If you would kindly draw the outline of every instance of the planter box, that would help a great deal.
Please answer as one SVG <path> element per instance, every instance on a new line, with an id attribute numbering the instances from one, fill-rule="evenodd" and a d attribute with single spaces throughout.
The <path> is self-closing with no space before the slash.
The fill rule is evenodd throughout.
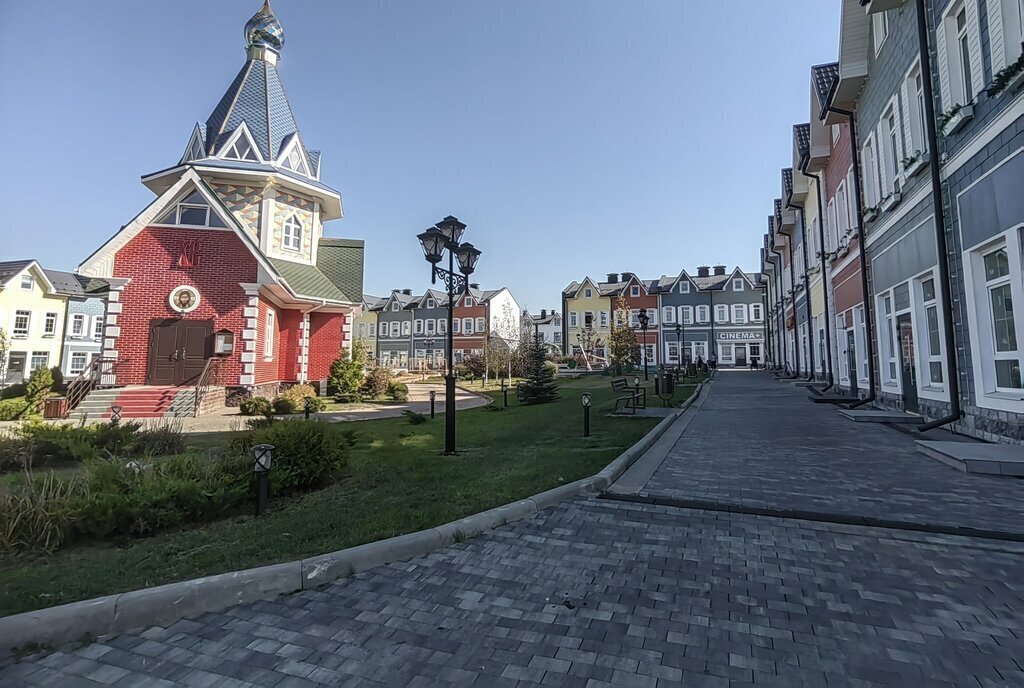
<path id="1" fill-rule="evenodd" d="M 1013 93 L 1024 84 L 1024 69 L 1021 69 L 1003 89 L 1002 93 Z"/>
<path id="2" fill-rule="evenodd" d="M 878 216 L 878 210 L 873 208 L 864 210 L 863 215 L 864 221 L 869 223 L 874 221 Z"/>
<path id="3" fill-rule="evenodd" d="M 961 108 L 946 124 L 943 128 L 942 135 L 947 137 L 961 129 L 974 115 L 974 105 L 966 105 Z"/>
<path id="4" fill-rule="evenodd" d="M 901 192 L 895 192 L 881 202 L 881 207 L 883 211 L 887 211 L 897 206 L 901 202 L 902 198 Z"/>
<path id="5" fill-rule="evenodd" d="M 916 176 L 923 170 L 927 168 L 930 161 L 929 154 L 925 153 L 919 159 L 904 168 L 904 173 L 908 179 Z"/>

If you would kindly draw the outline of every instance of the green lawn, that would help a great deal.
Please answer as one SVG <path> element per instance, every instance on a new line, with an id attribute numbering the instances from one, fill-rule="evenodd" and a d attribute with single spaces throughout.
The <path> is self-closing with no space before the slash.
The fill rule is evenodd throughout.
<path id="1" fill-rule="evenodd" d="M 357 439 L 346 476 L 332 487 L 272 505 L 272 512 L 258 519 L 243 515 L 195 529 L 165 533 L 146 539 L 70 547 L 30 561 L 22 558 L 0 560 L 0 616 L 179 580 L 302 558 L 438 525 L 597 473 L 658 423 L 657 418 L 609 417 L 615 396 L 607 377 L 597 376 L 562 382 L 562 397 L 557 403 L 522 408 L 511 393 L 509 409 L 475 409 L 458 413 L 458 456 L 442 457 L 444 425 L 443 415 L 416 426 L 401 418 L 337 425 L 339 430 L 356 429 Z M 593 393 L 592 437 L 583 439 L 580 395 L 584 390 Z M 206 436 L 196 440 L 204 448 L 224 439 Z M 675 403 L 687 398 L 692 386 L 678 390 Z M 661 405 L 653 393 L 653 380 L 648 391 L 650 405 Z"/>

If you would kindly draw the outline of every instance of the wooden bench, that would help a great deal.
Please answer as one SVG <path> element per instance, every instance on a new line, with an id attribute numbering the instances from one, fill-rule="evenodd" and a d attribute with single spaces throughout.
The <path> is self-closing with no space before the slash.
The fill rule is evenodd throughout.
<path id="1" fill-rule="evenodd" d="M 646 408 L 646 389 L 631 387 L 625 378 L 616 378 L 611 381 L 611 386 L 616 393 L 626 393 L 615 400 L 614 413 L 619 410 L 620 405 L 629 410 L 634 414 L 638 408 Z"/>

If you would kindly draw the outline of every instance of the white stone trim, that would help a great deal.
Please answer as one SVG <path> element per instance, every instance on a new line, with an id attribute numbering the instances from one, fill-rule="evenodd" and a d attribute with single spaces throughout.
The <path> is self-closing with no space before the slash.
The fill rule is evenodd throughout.
<path id="1" fill-rule="evenodd" d="M 120 314 L 123 309 L 123 304 L 119 302 L 108 303 L 107 310 L 108 314 Z"/>
<path id="2" fill-rule="evenodd" d="M 256 329 L 244 329 L 242 333 L 242 340 L 256 340 Z"/>
<path id="3" fill-rule="evenodd" d="M 255 352 L 243 352 L 241 355 L 241 363 L 255 363 Z"/>
<path id="4" fill-rule="evenodd" d="M 120 333 L 120 327 L 116 326 L 107 326 L 105 329 L 105 336 L 108 337 L 115 338 L 119 337 Z"/>
<path id="5" fill-rule="evenodd" d="M 241 374 L 239 380 L 239 384 L 244 386 L 248 385 L 249 386 L 254 385 L 254 375 L 250 374 Z"/>
<path id="6" fill-rule="evenodd" d="M 248 306 L 243 309 L 243 316 L 246 318 L 254 318 L 258 317 L 258 308 L 256 307 Z"/>

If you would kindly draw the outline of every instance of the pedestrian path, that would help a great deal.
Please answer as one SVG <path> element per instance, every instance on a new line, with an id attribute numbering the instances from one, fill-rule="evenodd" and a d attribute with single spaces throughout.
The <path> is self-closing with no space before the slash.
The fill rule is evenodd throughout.
<path id="1" fill-rule="evenodd" d="M 981 687 L 1024 685 L 1024 543 L 579 496 L 475 538 L 405 562 L 397 562 L 311 590 L 145 630 L 0 665 L 0 688 L 55 686 L 218 686 L 425 686 L 708 687 Z M 973 489 L 979 511 L 988 513 L 987 493 L 1003 505 L 1019 482 L 957 473 L 927 473 L 928 459 L 912 462 L 905 435 L 859 424 L 853 433 L 763 374 L 718 375 L 697 409 L 682 416 L 686 431 L 663 444 L 666 456 L 642 490 L 682 495 L 701 494 L 714 498 L 856 509 L 875 507 L 887 490 L 895 489 L 901 517 L 934 515 L 917 504 L 930 498 L 955 510 Z M 794 479 L 759 482 L 757 477 L 788 468 Z M 880 468 L 888 462 L 899 468 L 875 471 L 873 479 L 859 478 L 855 467 Z M 781 438 L 774 448 L 744 423 Z M 817 449 L 824 435 L 836 436 L 828 452 Z M 843 446 L 842 461 L 830 463 L 836 446 Z"/>
<path id="2" fill-rule="evenodd" d="M 833 406 L 809 403 L 804 390 L 760 372 L 738 372 L 717 376 L 698 414 L 639 493 L 685 503 L 736 508 L 817 512 L 834 516 L 897 522 L 922 527 L 965 528 L 1024 537 L 1024 482 L 1016 478 L 962 473 L 919 453 L 913 436 L 879 424 L 856 423 L 842 417 Z"/>

